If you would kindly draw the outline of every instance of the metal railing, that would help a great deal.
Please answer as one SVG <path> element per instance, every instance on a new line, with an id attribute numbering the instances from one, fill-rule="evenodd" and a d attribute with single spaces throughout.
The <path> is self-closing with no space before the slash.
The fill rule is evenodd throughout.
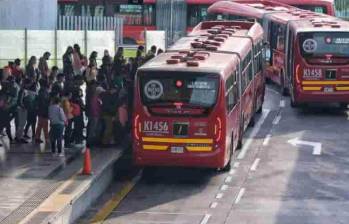
<path id="1" fill-rule="evenodd" d="M 336 14 L 336 16 L 344 19 L 349 20 L 349 1 L 347 0 L 335 0 Z"/>

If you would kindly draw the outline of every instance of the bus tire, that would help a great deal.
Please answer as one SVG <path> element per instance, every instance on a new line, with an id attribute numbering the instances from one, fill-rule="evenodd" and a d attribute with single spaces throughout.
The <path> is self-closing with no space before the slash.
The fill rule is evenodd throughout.
<path id="1" fill-rule="evenodd" d="M 255 120 L 254 116 L 252 116 L 248 126 L 250 127 L 254 127 L 255 125 Z"/>
<path id="2" fill-rule="evenodd" d="M 292 98 L 291 96 L 290 105 L 292 108 L 298 108 L 299 106 L 299 104 L 292 99 Z"/>
<path id="3" fill-rule="evenodd" d="M 288 88 L 286 86 L 286 78 L 282 70 L 281 73 L 281 92 L 282 96 L 286 96 L 290 95 L 288 93 Z"/>
<path id="4" fill-rule="evenodd" d="M 234 154 L 234 146 L 233 142 L 234 143 L 232 139 L 231 143 L 229 151 L 230 149 L 229 158 L 229 159 L 227 163 L 223 168 L 222 171 L 225 172 L 230 171 L 231 167 L 231 161 Z M 233 133 L 232 136 L 234 136 Z"/>
<path id="5" fill-rule="evenodd" d="M 263 103 L 256 112 L 258 114 L 262 113 L 263 107 Z"/>

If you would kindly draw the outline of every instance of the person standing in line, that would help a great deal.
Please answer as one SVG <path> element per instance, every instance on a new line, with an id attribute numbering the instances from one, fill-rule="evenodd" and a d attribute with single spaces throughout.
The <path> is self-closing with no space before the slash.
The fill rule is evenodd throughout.
<path id="1" fill-rule="evenodd" d="M 66 84 L 68 85 L 72 82 L 74 74 L 73 61 L 73 53 L 74 51 L 72 47 L 70 46 L 69 46 L 66 51 L 64 55 L 63 56 L 63 73 L 65 76 Z"/>
<path id="2" fill-rule="evenodd" d="M 73 63 L 74 75 L 80 75 L 82 74 L 83 66 L 83 62 L 82 62 L 84 58 L 81 52 L 80 46 L 78 44 L 74 44 L 73 49 L 74 50 L 73 55 Z"/>
<path id="3" fill-rule="evenodd" d="M 10 113 L 8 107 L 8 97 L 6 87 L 7 89 L 6 84 L 0 91 L 0 131 L 2 132 L 4 128 L 6 129 L 6 133 L 9 139 L 10 144 L 14 144 L 14 143 L 11 132 L 10 119 Z"/>
<path id="4" fill-rule="evenodd" d="M 29 143 L 23 138 L 24 132 L 24 128 L 26 123 L 27 115 L 27 110 L 24 99 L 27 97 L 27 89 L 31 83 L 31 79 L 25 79 L 22 84 L 18 96 L 17 108 L 17 112 L 15 120 L 16 128 L 16 135 L 15 139 L 16 143 L 23 144 Z"/>
<path id="5" fill-rule="evenodd" d="M 51 55 L 49 52 L 45 52 L 41 58 L 39 59 L 39 63 L 38 68 L 40 72 L 41 77 L 39 78 L 47 79 L 49 78 L 50 72 L 47 61 L 48 61 Z"/>
<path id="6" fill-rule="evenodd" d="M 104 53 L 104 55 L 102 59 L 101 72 L 106 78 L 108 86 L 109 87 L 111 85 L 112 81 L 112 66 L 113 62 L 112 61 L 112 57 L 110 55 L 108 50 L 105 50 Z"/>
<path id="7" fill-rule="evenodd" d="M 14 64 L 14 68 L 12 72 L 13 77 L 14 76 L 17 83 L 24 78 L 24 73 L 20 66 L 21 66 L 21 60 L 17 58 L 16 60 L 15 58 Z"/>
<path id="8" fill-rule="evenodd" d="M 57 76 L 57 80 L 53 83 L 51 90 L 51 95 L 54 96 L 62 97 L 64 93 L 65 83 L 65 75 L 63 73 L 59 73 Z"/>
<path id="9" fill-rule="evenodd" d="M 152 59 L 156 56 L 157 51 L 157 47 L 155 45 L 151 46 L 151 49 L 150 49 L 145 57 L 145 62 L 146 62 Z"/>
<path id="10" fill-rule="evenodd" d="M 36 83 L 33 83 L 31 82 L 27 91 L 28 94 L 27 95 L 24 99 L 24 104 L 27 109 L 27 122 L 24 131 L 24 138 L 26 139 L 30 139 L 30 137 L 28 135 L 29 128 L 31 128 L 32 132 L 32 137 L 33 143 L 35 140 L 35 131 L 37 119 L 36 96 L 37 98 L 37 88 Z"/>
<path id="11" fill-rule="evenodd" d="M 73 109 L 71 103 L 72 93 L 70 92 L 65 92 L 64 96 L 62 99 L 62 107 L 67 121 L 66 126 L 64 133 L 64 147 L 68 149 L 68 148 L 72 148 L 72 131 L 73 113 Z"/>
<path id="12" fill-rule="evenodd" d="M 46 144 L 49 140 L 48 127 L 48 108 L 50 104 L 50 97 L 48 89 L 48 81 L 44 79 L 39 80 L 40 86 L 40 90 L 39 90 L 36 102 L 36 110 L 38 117 L 38 123 L 35 135 L 35 143 L 40 144 L 44 142 L 41 139 L 41 134 L 43 130 L 44 134 Z"/>
<path id="13" fill-rule="evenodd" d="M 51 88 L 56 81 L 57 77 L 59 73 L 59 68 L 57 66 L 53 66 L 51 69 L 51 72 L 49 76 L 49 85 Z"/>
<path id="14" fill-rule="evenodd" d="M 29 61 L 26 67 L 26 73 L 25 77 L 30 79 L 34 82 L 37 82 L 39 78 L 40 74 L 40 73 L 37 67 L 37 58 L 34 56 L 32 56 Z"/>
<path id="15" fill-rule="evenodd" d="M 62 147 L 62 146 L 64 127 L 67 122 L 67 119 L 63 110 L 61 106 L 60 107 L 60 102 L 61 102 L 59 97 L 55 97 L 52 102 L 52 103 L 49 107 L 49 112 L 50 128 L 51 146 L 51 150 L 54 155 L 59 155 L 60 157 L 64 157 L 64 151 Z"/>
<path id="16" fill-rule="evenodd" d="M 119 88 L 119 89 L 123 88 L 124 84 L 123 82 L 124 80 L 122 74 L 123 70 L 125 66 L 126 62 L 124 58 L 124 51 L 123 47 L 119 47 L 114 58 L 113 69 L 112 68 L 113 77 L 113 81 L 112 79 L 113 85 L 111 86 L 115 87 L 115 86 Z"/>

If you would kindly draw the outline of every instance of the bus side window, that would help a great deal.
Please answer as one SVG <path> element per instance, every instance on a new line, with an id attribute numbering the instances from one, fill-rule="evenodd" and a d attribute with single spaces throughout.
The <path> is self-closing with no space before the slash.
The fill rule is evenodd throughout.
<path id="1" fill-rule="evenodd" d="M 238 92 L 238 86 L 237 77 L 238 73 L 236 70 L 227 80 L 225 84 L 226 88 L 226 105 L 228 114 L 230 112 L 231 112 L 234 107 L 238 101 L 239 97 Z"/>

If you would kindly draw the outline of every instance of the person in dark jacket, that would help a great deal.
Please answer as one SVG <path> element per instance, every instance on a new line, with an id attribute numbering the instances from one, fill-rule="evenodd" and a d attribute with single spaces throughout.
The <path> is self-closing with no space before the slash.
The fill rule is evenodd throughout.
<path id="1" fill-rule="evenodd" d="M 32 56 L 29 60 L 29 61 L 26 67 L 26 77 L 30 79 L 35 82 L 37 82 L 40 76 L 40 73 L 37 67 L 37 58 L 34 56 Z"/>
<path id="2" fill-rule="evenodd" d="M 104 55 L 102 59 L 101 72 L 106 78 L 109 87 L 111 85 L 112 81 L 112 64 L 113 66 L 112 58 L 109 54 L 109 52 L 110 51 L 106 50 L 104 51 Z"/>
<path id="3" fill-rule="evenodd" d="M 106 146 L 110 145 L 112 140 L 113 140 L 113 122 L 115 118 L 115 111 L 117 111 L 118 105 L 118 91 L 116 88 L 112 88 L 109 90 L 101 95 L 102 105 L 102 117 L 105 128 L 102 140 L 102 145 Z"/>
<path id="4" fill-rule="evenodd" d="M 36 102 L 36 107 L 38 118 L 38 123 L 35 135 L 35 141 L 37 144 L 44 143 L 41 139 L 41 134 L 43 130 L 45 139 L 46 144 L 49 140 L 48 127 L 48 108 L 50 104 L 50 97 L 48 89 L 48 80 L 42 79 L 38 82 L 40 82 L 40 90 L 39 90 Z"/>
<path id="5" fill-rule="evenodd" d="M 125 66 L 124 51 L 123 47 L 119 47 L 115 55 L 113 65 L 112 71 L 113 75 L 112 82 L 113 82 L 113 86 L 117 86 L 118 88 L 122 88 L 123 86 L 123 79 L 122 72 Z"/>
<path id="6" fill-rule="evenodd" d="M 68 82 L 72 82 L 72 79 L 74 75 L 73 60 L 73 55 L 74 51 L 72 47 L 70 46 L 69 46 L 66 51 L 64 55 L 63 56 L 63 72 L 65 76 L 66 81 Z"/>
<path id="7" fill-rule="evenodd" d="M 51 91 L 51 96 L 54 97 L 62 97 L 64 93 L 65 81 L 65 75 L 63 73 L 59 73 L 56 78 L 56 81 L 53 83 Z"/>

